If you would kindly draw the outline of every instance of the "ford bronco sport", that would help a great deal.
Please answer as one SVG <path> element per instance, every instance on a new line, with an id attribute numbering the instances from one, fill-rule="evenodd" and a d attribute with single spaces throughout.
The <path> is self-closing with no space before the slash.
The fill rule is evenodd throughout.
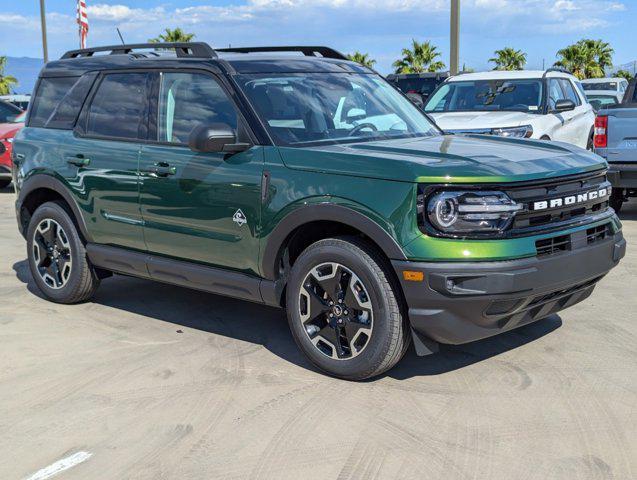
<path id="1" fill-rule="evenodd" d="M 293 337 L 307 357 L 324 372 L 346 379 L 365 379 L 386 371 L 400 360 L 413 337 L 418 354 L 434 353 L 439 343 L 459 344 L 487 337 L 540 319 L 583 300 L 626 252 L 620 222 L 607 203 L 611 192 L 604 159 L 584 150 L 563 144 L 511 138 L 443 135 L 421 110 L 378 75 L 326 47 L 285 47 L 214 50 L 204 43 L 111 46 L 72 51 L 46 65 L 40 75 L 26 125 L 15 140 L 13 153 L 18 225 L 27 242 L 28 263 L 38 288 L 53 302 L 74 303 L 90 299 L 102 279 L 116 272 L 286 308 Z"/>

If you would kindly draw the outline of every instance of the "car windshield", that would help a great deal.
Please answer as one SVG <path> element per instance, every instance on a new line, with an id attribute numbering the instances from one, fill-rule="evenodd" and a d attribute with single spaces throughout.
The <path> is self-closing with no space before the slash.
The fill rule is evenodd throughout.
<path id="1" fill-rule="evenodd" d="M 406 93 L 417 93 L 429 95 L 434 91 L 439 82 L 434 78 L 399 78 L 394 81 L 400 90 Z"/>
<path id="2" fill-rule="evenodd" d="M 520 111 L 534 113 L 538 113 L 541 109 L 543 94 L 542 80 L 530 79 L 522 79 L 520 80 L 496 80 L 456 81 L 443 84 L 430 98 L 425 107 L 425 112 L 481 111 Z"/>
<path id="3" fill-rule="evenodd" d="M 582 83 L 584 90 L 611 90 L 613 91 L 617 90 L 617 86 L 618 86 L 617 82 L 585 82 L 587 83 Z"/>
<path id="4" fill-rule="evenodd" d="M 600 95 L 587 95 L 587 99 L 591 102 L 595 101 L 599 102 L 600 105 L 614 105 L 618 103 L 618 99 L 614 96 Z"/>
<path id="5" fill-rule="evenodd" d="M 254 107 L 274 141 L 279 145 L 299 145 L 311 143 L 345 143 L 351 141 L 369 141 L 392 138 L 419 137 L 437 135 L 439 131 L 422 112 L 379 76 L 370 74 L 305 73 L 301 74 L 274 74 L 240 75 L 235 79 Z"/>

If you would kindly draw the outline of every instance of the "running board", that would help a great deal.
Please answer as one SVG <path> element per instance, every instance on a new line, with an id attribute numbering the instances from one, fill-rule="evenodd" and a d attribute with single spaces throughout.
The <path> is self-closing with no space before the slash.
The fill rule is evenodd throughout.
<path id="1" fill-rule="evenodd" d="M 139 277 L 207 292 L 279 307 L 279 302 L 276 293 L 279 289 L 276 283 L 253 276 L 223 269 L 157 256 L 142 252 L 138 252 L 116 247 L 88 243 L 86 247 L 87 255 L 90 261 L 94 266 L 117 273 Z"/>

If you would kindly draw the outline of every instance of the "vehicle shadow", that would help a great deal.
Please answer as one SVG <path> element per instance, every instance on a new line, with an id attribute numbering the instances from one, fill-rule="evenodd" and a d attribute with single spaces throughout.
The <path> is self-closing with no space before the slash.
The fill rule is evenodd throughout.
<path id="1" fill-rule="evenodd" d="M 637 219 L 637 199 L 632 199 L 625 203 L 622 208 L 618 215 L 621 221 L 629 220 L 633 221 Z"/>
<path id="2" fill-rule="evenodd" d="M 14 194 L 14 190 L 13 185 L 11 182 L 10 184 L 3 188 L 0 188 L 0 194 Z"/>
<path id="3" fill-rule="evenodd" d="M 271 352 L 284 360 L 318 373 L 298 349 L 290 333 L 283 310 L 261 305 L 136 278 L 117 275 L 111 278 L 104 280 L 92 302 L 98 304 L 172 324 L 171 328 L 186 327 L 263 346 Z M 420 376 L 428 376 L 444 374 L 493 357 L 536 340 L 560 327 L 562 322 L 559 316 L 553 315 L 543 320 L 491 338 L 459 346 L 442 345 L 439 352 L 428 357 L 417 357 L 412 346 L 398 366 L 383 375 L 399 380 Z M 24 283 L 32 294 L 43 298 L 33 280 L 26 259 L 13 265 L 17 278 Z"/>

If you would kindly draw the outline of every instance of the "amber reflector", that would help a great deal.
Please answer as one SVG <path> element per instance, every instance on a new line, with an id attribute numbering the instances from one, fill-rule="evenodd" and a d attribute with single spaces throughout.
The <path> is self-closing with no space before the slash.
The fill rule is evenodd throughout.
<path id="1" fill-rule="evenodd" d="M 403 271 L 403 277 L 405 281 L 415 281 L 419 282 L 424 280 L 424 274 L 423 272 L 415 271 Z"/>

